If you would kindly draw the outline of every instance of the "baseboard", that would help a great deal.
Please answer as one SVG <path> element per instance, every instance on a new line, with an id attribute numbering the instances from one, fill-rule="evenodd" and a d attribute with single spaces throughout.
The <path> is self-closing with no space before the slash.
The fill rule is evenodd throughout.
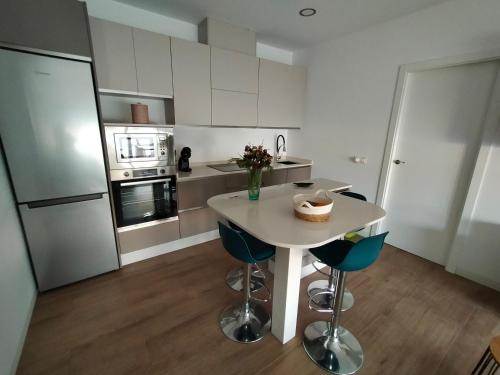
<path id="1" fill-rule="evenodd" d="M 458 267 L 457 268 L 455 274 L 485 286 L 494 289 L 498 291 L 500 291 L 500 283 L 497 281 L 493 280 L 489 278 L 485 278 L 481 276 L 464 270 Z"/>
<path id="2" fill-rule="evenodd" d="M 23 328 L 21 339 L 17 349 L 16 356 L 13 362 L 12 367 L 10 374 L 15 375 L 17 371 L 17 367 L 18 367 L 24 345 L 28 331 L 32 316 L 35 306 L 37 298 L 38 293 L 35 285 L 33 295 L 31 299 L 29 309 L 29 313 L 26 318 Z"/>
<path id="3" fill-rule="evenodd" d="M 123 266 L 165 254 L 212 240 L 219 238 L 219 230 L 214 230 L 212 231 L 203 233 L 162 244 L 124 254 L 121 254 L 121 263 Z"/>

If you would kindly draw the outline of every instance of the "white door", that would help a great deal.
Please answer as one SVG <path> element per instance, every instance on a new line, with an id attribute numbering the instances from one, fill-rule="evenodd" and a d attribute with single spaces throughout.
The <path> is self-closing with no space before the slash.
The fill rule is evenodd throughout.
<path id="1" fill-rule="evenodd" d="M 403 94 L 392 164 L 390 168 L 387 196 L 384 207 L 388 213 L 386 219 L 382 224 L 382 229 L 391 231 L 386 241 L 392 245 L 440 264 L 445 264 L 450 244 L 457 226 L 477 153 L 483 122 L 498 69 L 498 62 L 494 61 L 417 72 L 408 74 Z"/>

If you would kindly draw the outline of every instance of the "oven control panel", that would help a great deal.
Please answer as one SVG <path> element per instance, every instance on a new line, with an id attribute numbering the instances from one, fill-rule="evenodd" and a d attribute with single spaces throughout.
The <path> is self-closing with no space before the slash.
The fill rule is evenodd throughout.
<path id="1" fill-rule="evenodd" d="M 176 171 L 175 167 L 171 166 L 161 166 L 163 167 L 143 168 L 133 169 L 111 170 L 110 172 L 112 181 L 129 180 L 151 177 L 159 177 L 164 176 L 175 175 Z"/>
<path id="2" fill-rule="evenodd" d="M 159 135 L 158 138 L 158 153 L 159 151 L 158 159 L 161 160 L 166 160 L 167 158 L 167 136 L 165 135 Z"/>

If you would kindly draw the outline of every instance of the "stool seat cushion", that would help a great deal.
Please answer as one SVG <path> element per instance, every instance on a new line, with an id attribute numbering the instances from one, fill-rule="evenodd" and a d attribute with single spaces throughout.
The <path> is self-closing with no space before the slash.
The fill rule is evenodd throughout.
<path id="1" fill-rule="evenodd" d="M 247 263 L 254 263 L 266 260 L 273 256 L 275 253 L 275 247 L 258 239 L 231 223 L 229 227 L 219 221 L 219 231 L 224 247 L 231 255 L 240 260 Z"/>
<path id="2" fill-rule="evenodd" d="M 310 249 L 310 252 L 315 256 L 322 262 L 326 264 L 331 267 L 336 268 L 345 258 L 351 249 L 355 244 L 354 242 L 347 240 L 337 240 L 319 247 Z"/>
<path id="3" fill-rule="evenodd" d="M 322 261 L 329 266 L 344 272 L 358 271 L 368 267 L 377 259 L 383 246 L 385 237 L 387 236 L 388 232 L 364 238 L 355 243 L 347 240 L 337 240 L 317 248 L 309 250 Z"/>

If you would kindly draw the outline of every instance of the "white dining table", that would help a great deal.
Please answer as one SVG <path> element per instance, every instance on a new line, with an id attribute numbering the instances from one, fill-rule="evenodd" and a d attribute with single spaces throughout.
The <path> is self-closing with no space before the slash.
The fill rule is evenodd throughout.
<path id="1" fill-rule="evenodd" d="M 249 201 L 247 191 L 218 195 L 209 199 L 207 203 L 216 213 L 262 241 L 276 246 L 272 308 L 272 333 L 281 343 L 286 343 L 296 335 L 296 328 L 303 253 L 303 249 L 318 247 L 343 237 L 347 233 L 377 223 L 385 217 L 385 210 L 373 204 L 335 193 L 350 188 L 351 184 L 320 178 L 311 180 L 314 185 L 302 189 L 292 183 L 262 188 L 259 200 Z M 334 203 L 330 218 L 327 222 L 308 222 L 294 217 L 293 196 L 302 193 L 312 193 L 319 189 L 331 190 Z"/>

